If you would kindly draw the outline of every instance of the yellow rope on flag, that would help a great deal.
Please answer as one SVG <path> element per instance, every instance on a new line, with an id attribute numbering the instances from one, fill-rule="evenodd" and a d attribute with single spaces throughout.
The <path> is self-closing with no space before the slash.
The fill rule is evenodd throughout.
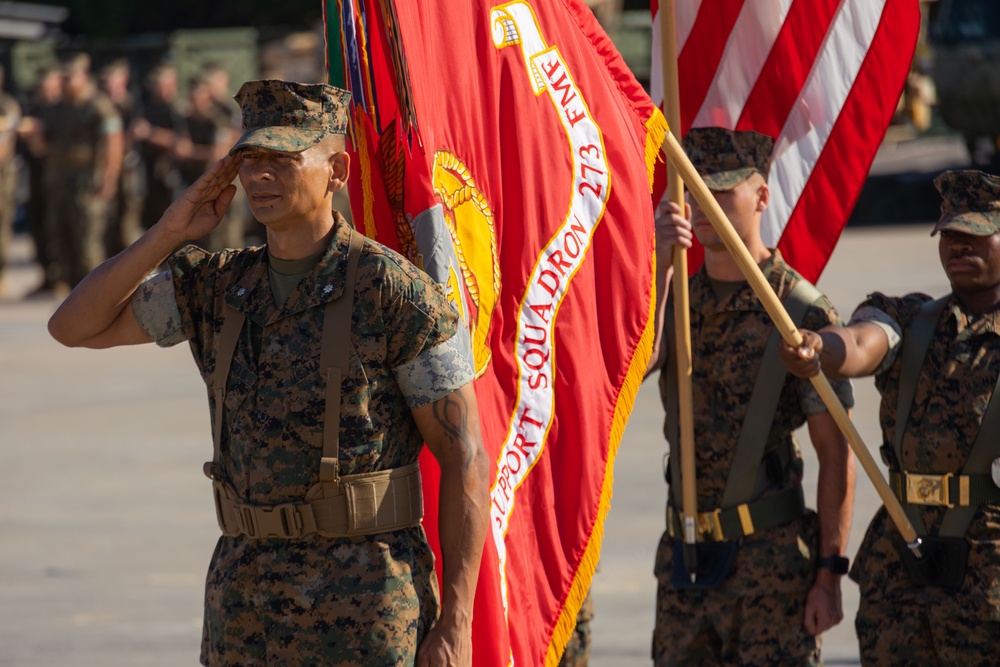
<path id="1" fill-rule="evenodd" d="M 600 555 L 604 532 L 604 526 L 612 494 L 614 461 L 638 392 L 644 378 L 652 352 L 656 304 L 655 273 L 655 257 L 654 253 L 651 280 L 649 311 L 645 327 L 637 345 L 617 399 L 609 437 L 609 449 L 598 511 L 593 530 L 566 600 L 553 632 L 546 657 L 546 667 L 557 667 L 561 656 L 576 627 L 576 617 L 590 588 Z"/>
<path id="2" fill-rule="evenodd" d="M 652 192 L 656 162 L 663 161 L 661 147 L 669 127 L 666 119 L 659 109 L 655 109 L 645 124 L 647 132 L 645 150 L 645 157 L 650 190 Z"/>

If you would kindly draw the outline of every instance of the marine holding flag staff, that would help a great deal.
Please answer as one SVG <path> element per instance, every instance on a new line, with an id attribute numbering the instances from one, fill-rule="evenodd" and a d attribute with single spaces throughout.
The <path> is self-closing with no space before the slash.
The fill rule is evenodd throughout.
<path id="1" fill-rule="evenodd" d="M 873 375 L 881 397 L 882 455 L 890 471 L 890 485 L 920 536 L 923 559 L 914 559 L 884 507 L 874 515 L 850 574 L 859 583 L 861 602 L 855 622 L 863 665 L 961 665 L 971 667 L 997 665 L 997 641 L 1000 636 L 1000 407 L 996 389 L 1000 375 L 1000 177 L 971 170 L 944 173 L 934 182 L 942 196 L 941 215 L 931 234 L 939 233 L 939 256 L 953 292 L 937 300 L 919 292 L 892 298 L 876 292 L 859 306 L 847 327 L 826 327 L 818 332 L 802 331 L 804 343 L 797 351 L 782 344 L 782 358 L 796 376 L 809 377 L 821 368 L 830 378 Z"/>
<path id="2" fill-rule="evenodd" d="M 684 564 L 678 426 L 672 299 L 664 288 L 657 312 L 657 333 L 648 373 L 660 369 L 660 393 L 667 413 L 665 431 L 670 447 L 667 528 L 658 546 L 655 569 L 658 585 L 653 655 L 655 665 L 766 664 L 821 664 L 819 635 L 842 620 L 841 577 L 848 570 L 844 553 L 849 531 L 854 485 L 853 457 L 843 436 L 809 382 L 787 375 L 777 355 L 778 332 L 703 213 L 693 202 L 686 218 L 675 204 L 663 204 L 657 214 L 657 286 L 669 285 L 672 245 L 691 247 L 693 233 L 705 247 L 705 263 L 690 282 L 693 406 L 698 506 L 697 570 L 693 581 Z M 703 127 L 689 131 L 683 147 L 791 316 L 809 327 L 839 322 L 831 303 L 760 240 L 760 220 L 771 195 L 766 182 L 774 140 L 756 132 Z M 806 508 L 802 490 L 803 462 L 792 432 L 806 422 L 820 462 L 816 513 Z M 847 408 L 854 404 L 850 383 L 844 381 L 834 384 L 839 398 Z"/>
<path id="3" fill-rule="evenodd" d="M 487 519 L 487 464 L 480 433 L 472 370 L 457 313 L 433 281 L 397 254 L 361 236 L 331 209 L 331 198 L 348 178 L 348 158 L 344 150 L 348 92 L 324 85 L 251 80 L 237 92 L 245 131 L 230 153 L 190 187 L 137 242 L 90 273 L 52 316 L 49 332 L 65 345 L 97 348 L 153 342 L 165 347 L 187 339 L 209 391 L 215 456 L 204 468 L 212 480 L 222 535 L 211 561 L 207 578 L 201 662 L 207 665 L 471 665 L 471 614 Z M 267 246 L 210 253 L 193 246 L 174 249 L 215 229 L 234 196 L 237 171 L 255 216 L 267 227 Z M 433 558 L 420 523 L 422 508 L 417 457 L 424 441 L 441 464 L 440 533 L 443 557 L 443 590 L 439 604 Z M 144 280 L 164 260 L 170 270 Z"/>

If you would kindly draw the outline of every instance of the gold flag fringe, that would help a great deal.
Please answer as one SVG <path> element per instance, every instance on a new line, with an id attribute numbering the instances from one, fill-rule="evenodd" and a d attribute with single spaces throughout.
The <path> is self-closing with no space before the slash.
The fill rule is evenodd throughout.
<path id="1" fill-rule="evenodd" d="M 645 158 L 650 191 L 652 193 L 656 163 L 663 160 L 661 147 L 669 128 L 666 118 L 659 109 L 654 109 L 645 125 L 647 131 L 645 149 Z"/>

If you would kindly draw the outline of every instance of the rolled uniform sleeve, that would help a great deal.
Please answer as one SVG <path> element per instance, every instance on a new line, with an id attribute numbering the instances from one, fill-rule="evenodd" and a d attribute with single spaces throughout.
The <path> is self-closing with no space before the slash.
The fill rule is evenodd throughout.
<path id="1" fill-rule="evenodd" d="M 814 304 L 807 312 L 803 324 L 805 328 L 817 331 L 828 325 L 841 325 L 842 321 L 837 312 L 827 298 L 823 296 L 821 300 Z M 799 380 L 799 399 L 802 410 L 806 416 L 810 416 L 830 412 L 810 380 Z M 842 405 L 849 410 L 854 406 L 853 387 L 850 380 L 830 381 L 831 387 Z"/>
<path id="2" fill-rule="evenodd" d="M 854 313 L 849 324 L 866 322 L 876 325 L 886 333 L 889 345 L 887 353 L 878 367 L 873 374 L 878 375 L 889 369 L 894 362 L 899 351 L 902 334 L 902 329 L 898 322 L 887 312 L 873 305 L 862 304 Z"/>
<path id="3" fill-rule="evenodd" d="M 391 310 L 391 319 L 387 323 L 388 337 L 388 359 L 399 386 L 409 406 L 415 408 L 434 402 L 475 379 L 468 333 L 462 324 L 456 311 L 437 285 L 423 279 L 415 279 L 409 283 Z"/>
<path id="4" fill-rule="evenodd" d="M 171 272 L 165 271 L 150 276 L 139 286 L 132 296 L 131 305 L 139 325 L 160 347 L 170 347 L 186 340 L 179 309 L 177 304 Z"/>

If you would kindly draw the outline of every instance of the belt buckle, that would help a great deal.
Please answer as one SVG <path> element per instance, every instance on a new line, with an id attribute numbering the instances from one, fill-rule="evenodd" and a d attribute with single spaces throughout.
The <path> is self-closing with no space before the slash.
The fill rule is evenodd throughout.
<path id="1" fill-rule="evenodd" d="M 696 518 L 697 530 L 699 535 L 711 537 L 715 541 L 724 541 L 724 537 L 720 517 L 721 510 L 717 509 L 711 512 L 697 513 Z"/>
<path id="2" fill-rule="evenodd" d="M 236 504 L 234 507 L 240 531 L 242 534 L 252 538 L 256 538 L 260 537 L 260 529 L 258 524 L 255 510 L 258 509 L 254 506 L 245 504 Z"/>
<path id="3" fill-rule="evenodd" d="M 303 535 L 303 522 L 294 503 L 286 503 L 281 505 L 271 506 L 258 506 L 246 504 L 235 505 L 236 514 L 242 534 L 252 538 L 296 538 Z"/>
<path id="4" fill-rule="evenodd" d="M 952 473 L 941 475 L 929 475 L 905 473 L 906 487 L 906 502 L 910 504 L 953 507 L 950 497 L 949 483 Z"/>
<path id="5" fill-rule="evenodd" d="M 297 538 L 302 536 L 303 532 L 303 523 L 300 515 L 294 503 L 284 503 L 273 508 L 280 513 L 282 527 L 283 533 L 282 537 L 289 538 Z"/>

